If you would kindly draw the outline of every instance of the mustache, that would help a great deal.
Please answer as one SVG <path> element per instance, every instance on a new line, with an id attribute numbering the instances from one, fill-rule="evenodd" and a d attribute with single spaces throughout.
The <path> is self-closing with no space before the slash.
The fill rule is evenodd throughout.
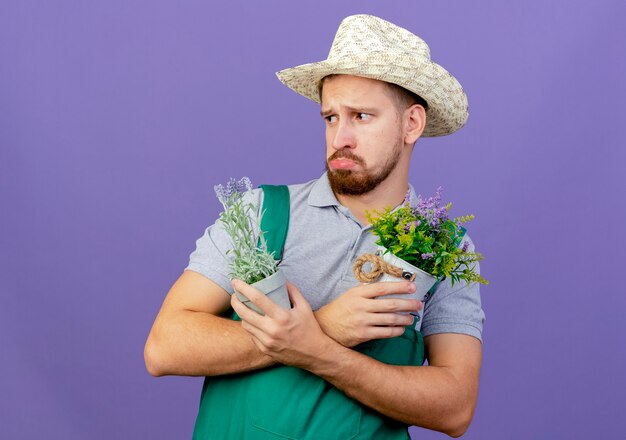
<path id="1" fill-rule="evenodd" d="M 348 150 L 338 150 L 332 155 L 328 158 L 327 162 L 338 159 L 347 159 L 351 160 L 360 165 L 364 165 L 364 163 L 363 159 Z"/>

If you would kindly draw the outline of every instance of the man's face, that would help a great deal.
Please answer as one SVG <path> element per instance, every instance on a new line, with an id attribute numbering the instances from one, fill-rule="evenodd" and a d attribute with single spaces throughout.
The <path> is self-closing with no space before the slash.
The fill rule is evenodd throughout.
<path id="1" fill-rule="evenodd" d="M 365 194 L 373 190 L 393 172 L 400 159 L 404 146 L 401 120 L 394 102 L 383 82 L 356 76 L 338 75 L 327 79 L 323 84 L 322 95 L 322 114 L 326 122 L 326 167 L 331 187 L 336 194 L 355 195 Z"/>

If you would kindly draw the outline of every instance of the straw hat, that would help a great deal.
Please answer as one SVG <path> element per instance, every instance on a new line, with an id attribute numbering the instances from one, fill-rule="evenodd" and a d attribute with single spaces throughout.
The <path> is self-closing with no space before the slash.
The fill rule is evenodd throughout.
<path id="1" fill-rule="evenodd" d="M 441 136 L 453 133 L 464 125 L 468 117 L 468 106 L 466 94 L 457 80 L 445 69 L 431 61 L 429 47 L 423 40 L 405 29 L 377 17 L 368 15 L 356 15 L 345 18 L 340 24 L 327 59 L 319 62 L 302 65 L 277 72 L 278 78 L 286 85 L 298 93 L 320 104 L 319 84 L 323 77 L 333 74 L 346 74 L 370 78 L 396 84 L 424 98 L 428 102 L 427 125 L 422 136 Z"/>

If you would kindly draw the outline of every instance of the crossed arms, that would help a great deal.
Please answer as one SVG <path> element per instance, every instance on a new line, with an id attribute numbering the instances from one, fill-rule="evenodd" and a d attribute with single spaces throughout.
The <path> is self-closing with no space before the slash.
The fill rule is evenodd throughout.
<path id="1" fill-rule="evenodd" d="M 282 310 L 255 289 L 239 281 L 236 288 L 266 312 L 264 317 L 250 310 L 212 281 L 194 271 L 185 271 L 170 290 L 156 319 L 145 346 L 145 360 L 148 371 L 154 376 L 173 375 L 210 376 L 254 370 L 279 363 L 297 366 L 318 375 L 358 401 L 392 418 L 406 423 L 440 431 L 455 437 L 462 435 L 471 421 L 476 403 L 481 359 L 481 343 L 471 336 L 456 334 L 431 335 L 424 338 L 429 366 L 395 366 L 382 363 L 349 348 L 368 340 L 398 336 L 412 320 L 412 316 L 395 313 L 401 311 L 415 311 L 421 306 L 419 302 L 406 299 L 373 299 L 380 295 L 390 293 L 409 293 L 411 284 L 403 282 L 363 285 L 350 289 L 334 301 L 314 312 L 295 286 L 289 284 L 289 292 L 294 307 L 290 310 Z M 232 306 L 242 319 L 239 323 L 220 316 Z"/>

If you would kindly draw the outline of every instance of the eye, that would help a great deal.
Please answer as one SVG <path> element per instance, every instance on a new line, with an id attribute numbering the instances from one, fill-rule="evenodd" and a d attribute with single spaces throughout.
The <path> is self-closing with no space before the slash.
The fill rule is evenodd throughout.
<path id="1" fill-rule="evenodd" d="M 362 112 L 357 114 L 357 119 L 362 120 L 367 120 L 369 119 L 371 115 L 366 113 L 362 113 Z"/>
<path id="2" fill-rule="evenodd" d="M 326 116 L 325 119 L 328 123 L 332 123 L 336 122 L 337 118 L 335 115 L 328 115 L 330 116 Z"/>

